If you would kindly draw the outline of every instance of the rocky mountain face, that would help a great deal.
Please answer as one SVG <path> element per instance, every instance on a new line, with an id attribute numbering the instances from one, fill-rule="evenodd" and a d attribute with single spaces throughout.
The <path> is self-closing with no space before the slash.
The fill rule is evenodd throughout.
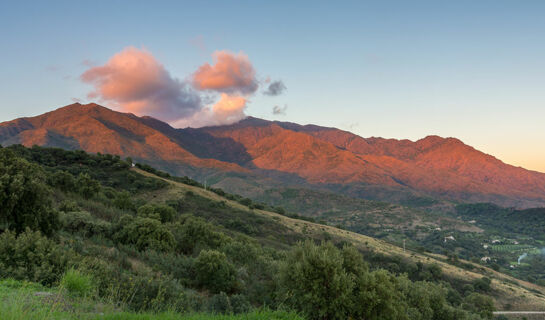
<path id="1" fill-rule="evenodd" d="M 396 201 L 404 197 L 430 197 L 463 201 L 488 201 L 509 206 L 528 207 L 545 205 L 545 174 L 508 165 L 463 143 L 459 139 L 430 136 L 417 141 L 376 138 L 364 138 L 343 130 L 312 125 L 304 126 L 292 123 L 268 121 L 250 117 L 233 125 L 201 128 L 176 129 L 156 119 L 116 112 L 95 104 L 73 104 L 36 117 L 18 119 L 0 124 L 0 145 L 15 144 L 49 146 L 129 156 L 176 174 L 185 174 L 213 180 L 218 186 L 234 190 L 241 183 L 260 187 L 260 183 L 287 182 L 313 188 L 327 189 L 357 197 Z"/>

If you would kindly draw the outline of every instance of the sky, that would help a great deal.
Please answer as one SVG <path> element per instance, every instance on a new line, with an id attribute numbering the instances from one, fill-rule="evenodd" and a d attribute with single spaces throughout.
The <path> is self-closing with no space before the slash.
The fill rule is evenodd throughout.
<path id="1" fill-rule="evenodd" d="M 457 138 L 510 164 L 545 172 L 545 18 L 545 1 L 323 1 L 62 1 L 33 1 L 0 1 L 0 121 L 40 114 L 74 102 L 96 102 L 115 109 L 139 114 L 148 113 L 179 127 L 230 123 L 248 115 L 261 118 L 342 128 L 362 136 L 417 140 L 431 134 Z M 137 61 L 129 70 L 125 67 L 127 61 Z"/>

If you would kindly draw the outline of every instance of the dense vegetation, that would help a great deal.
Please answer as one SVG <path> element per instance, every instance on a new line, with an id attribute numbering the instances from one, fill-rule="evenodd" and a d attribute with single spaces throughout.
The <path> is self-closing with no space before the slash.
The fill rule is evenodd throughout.
<path id="1" fill-rule="evenodd" d="M 248 209 L 238 209 L 191 192 L 164 200 L 154 200 L 157 195 L 167 191 L 168 183 L 160 179 L 144 176 L 131 169 L 132 159 L 123 160 L 115 156 L 47 148 L 14 146 L 0 149 L 0 199 L 7 204 L 0 207 L 0 277 L 37 283 L 43 286 L 67 288 L 71 294 L 91 300 L 109 301 L 116 311 L 159 312 L 201 312 L 227 314 L 239 314 L 265 307 L 275 310 L 291 310 L 308 319 L 491 319 L 493 306 L 486 280 L 471 284 L 457 282 L 445 276 L 437 265 L 426 265 L 388 257 L 372 252 L 360 252 L 348 243 L 337 242 L 326 235 L 309 239 L 303 234 L 293 232 L 274 219 L 255 213 L 252 209 L 268 208 L 283 213 L 283 208 L 274 208 L 214 189 L 215 193 L 243 204 Z M 188 178 L 173 178 L 150 167 L 139 165 L 142 169 L 176 181 L 199 187 L 204 187 Z"/>

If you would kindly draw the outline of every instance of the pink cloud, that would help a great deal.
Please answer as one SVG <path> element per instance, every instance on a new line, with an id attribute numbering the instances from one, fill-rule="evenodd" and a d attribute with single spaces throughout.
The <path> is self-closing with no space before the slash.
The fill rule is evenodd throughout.
<path id="1" fill-rule="evenodd" d="M 107 103 L 115 109 L 140 115 L 148 115 L 167 122 L 176 127 L 197 127 L 230 124 L 245 118 L 245 111 L 249 96 L 255 93 L 258 87 L 254 69 L 248 57 L 242 53 L 234 54 L 224 51 L 214 52 L 214 65 L 204 64 L 185 82 L 171 76 L 164 66 L 147 50 L 129 47 L 112 56 L 104 65 L 91 65 L 79 78 L 84 82 L 93 86 L 93 90 L 88 94 L 88 98 Z"/>
<path id="2" fill-rule="evenodd" d="M 105 64 L 101 66 L 92 67 L 81 75 L 81 80 L 94 86 L 94 90 L 88 94 L 89 98 L 112 102 L 116 108 L 122 111 L 134 113 L 140 115 L 149 115 L 165 121 L 171 121 L 191 115 L 201 108 L 201 98 L 188 85 L 172 77 L 166 69 L 148 51 L 130 47 L 116 54 Z"/>
<path id="3" fill-rule="evenodd" d="M 207 64 L 202 65 L 193 75 L 193 84 L 196 89 L 201 90 L 213 90 L 226 93 L 251 94 L 257 90 L 258 84 L 255 75 L 255 71 L 248 57 L 243 52 L 236 54 L 226 51 L 216 51 L 213 55 L 214 65 Z"/>
<path id="4" fill-rule="evenodd" d="M 177 121 L 174 125 L 181 128 L 186 127 L 192 127 L 194 128 L 206 126 L 213 126 L 231 124 L 240 121 L 246 117 L 245 111 L 247 99 L 241 96 L 233 96 L 223 93 L 222 93 L 219 100 L 214 105 L 205 107 L 190 117 Z"/>

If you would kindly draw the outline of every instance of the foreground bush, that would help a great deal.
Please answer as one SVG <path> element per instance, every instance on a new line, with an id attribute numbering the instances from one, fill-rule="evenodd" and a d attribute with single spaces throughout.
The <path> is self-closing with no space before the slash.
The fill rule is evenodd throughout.
<path id="1" fill-rule="evenodd" d="M 196 277 L 199 284 L 203 287 L 207 288 L 216 293 L 222 292 L 228 292 L 232 291 L 235 285 L 235 268 L 227 259 L 224 253 L 213 250 L 202 250 L 200 253 L 195 262 Z"/>
<path id="2" fill-rule="evenodd" d="M 69 269 L 63 276 L 60 283 L 61 287 L 67 290 L 69 294 L 74 296 L 83 297 L 94 296 L 96 289 L 93 278 L 91 276 L 84 274 L 77 270 L 73 269 Z"/>
<path id="3" fill-rule="evenodd" d="M 27 228 L 34 230 L 39 230 L 48 235 L 53 234 L 59 227 L 57 212 L 53 210 L 51 206 L 50 191 L 45 182 L 45 175 L 42 169 L 36 165 L 15 156 L 11 150 L 4 149 L 0 149 L 0 231 L 3 227 L 6 229 L 14 230 L 18 233 L 22 232 Z"/>
<path id="4" fill-rule="evenodd" d="M 64 272 L 71 256 L 70 253 L 64 250 L 52 240 L 40 234 L 40 232 L 28 230 L 17 236 L 13 231 L 7 231 L 0 235 L 0 277 L 5 278 L 9 277 L 20 280 L 27 280 L 40 283 L 46 285 L 51 285 L 55 283 Z"/>
<path id="5" fill-rule="evenodd" d="M 397 277 L 385 270 L 370 271 L 357 250 L 352 247 L 344 247 L 341 251 L 329 242 L 317 245 L 310 240 L 297 245 L 290 253 L 280 269 L 279 280 L 279 302 L 300 311 L 309 319 L 407 319 L 433 320 L 437 319 L 452 320 L 489 318 L 493 309 L 490 298 L 481 295 L 468 297 L 465 302 L 465 308 L 468 312 L 455 308 L 447 303 L 447 290 L 439 285 L 427 282 L 412 282 L 405 277 Z"/>

